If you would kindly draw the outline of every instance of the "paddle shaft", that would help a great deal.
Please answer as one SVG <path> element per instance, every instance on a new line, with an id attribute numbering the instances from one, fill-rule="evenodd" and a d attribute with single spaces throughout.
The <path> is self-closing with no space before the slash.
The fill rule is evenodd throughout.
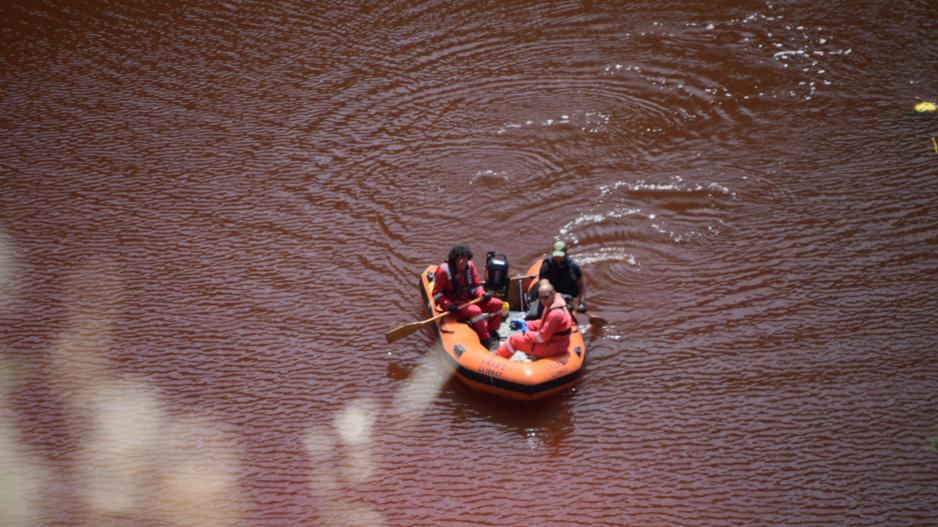
<path id="1" fill-rule="evenodd" d="M 603 317 L 584 312 L 583 314 L 590 318 L 591 324 L 595 324 L 599 326 L 603 326 L 609 323 Z M 510 277 L 510 281 L 518 281 L 538 277 L 538 274 L 527 274 L 525 275 L 514 276 Z M 525 291 L 521 290 L 520 292 L 523 296 L 524 292 Z M 519 288 L 520 290 L 520 283 Z"/>
<path id="2" fill-rule="evenodd" d="M 602 316 L 594 315 L 589 312 L 577 313 L 585 316 L 590 325 L 604 326 L 608 324 L 608 322 Z"/>
<path id="3" fill-rule="evenodd" d="M 425 320 L 417 322 L 408 323 L 393 329 L 386 333 L 386 338 L 389 344 L 404 337 L 414 333 L 427 324 L 450 314 L 447 310 Z M 477 303 L 481 302 L 484 297 L 478 297 L 471 301 L 464 304 L 459 307 L 457 312 Z"/>
<path id="4" fill-rule="evenodd" d="M 481 297 L 478 297 L 458 307 L 457 313 L 458 312 L 472 305 L 476 304 L 480 302 L 484 299 L 484 296 Z M 444 316 L 451 314 L 449 311 L 444 311 L 430 318 L 420 322 L 421 324 L 425 324 L 443 317 Z"/>

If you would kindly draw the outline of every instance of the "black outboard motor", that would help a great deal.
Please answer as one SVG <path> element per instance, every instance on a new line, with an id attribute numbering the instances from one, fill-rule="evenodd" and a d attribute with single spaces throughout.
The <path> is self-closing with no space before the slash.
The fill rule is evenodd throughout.
<path id="1" fill-rule="evenodd" d="M 507 257 L 502 254 L 497 254 L 493 251 L 489 251 L 486 255 L 485 282 L 485 289 L 492 292 L 496 296 L 504 300 L 508 297 L 509 278 L 508 274 L 509 266 Z"/>

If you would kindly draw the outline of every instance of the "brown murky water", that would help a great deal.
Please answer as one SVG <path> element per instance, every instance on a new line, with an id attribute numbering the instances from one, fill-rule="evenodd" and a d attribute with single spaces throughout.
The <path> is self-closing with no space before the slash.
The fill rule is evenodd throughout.
<path id="1" fill-rule="evenodd" d="M 938 114 L 915 114 L 915 103 L 938 99 L 938 22 L 934 0 L 887 2 L 398 2 L 386 4 L 235 2 L 5 2 L 0 9 L 0 510 L 5 525 L 934 525 L 938 503 L 938 191 Z M 423 316 L 416 275 L 458 242 L 506 253 L 519 273 L 559 238 L 567 239 L 588 276 L 590 309 L 610 322 L 591 334 L 589 369 L 577 389 L 532 406 L 480 397 L 447 378 L 426 332 L 387 346 L 383 332 Z"/>

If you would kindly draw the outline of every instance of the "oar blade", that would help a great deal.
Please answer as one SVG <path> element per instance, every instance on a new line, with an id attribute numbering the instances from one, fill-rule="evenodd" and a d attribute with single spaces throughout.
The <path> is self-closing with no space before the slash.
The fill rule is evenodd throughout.
<path id="1" fill-rule="evenodd" d="M 412 322 L 398 327 L 387 332 L 386 337 L 388 343 L 392 343 L 402 338 L 412 334 L 419 330 L 423 326 L 423 322 Z"/>
<path id="2" fill-rule="evenodd" d="M 608 324 L 608 321 L 604 318 L 600 316 L 587 313 L 589 319 L 589 323 L 593 326 L 600 328 Z"/>

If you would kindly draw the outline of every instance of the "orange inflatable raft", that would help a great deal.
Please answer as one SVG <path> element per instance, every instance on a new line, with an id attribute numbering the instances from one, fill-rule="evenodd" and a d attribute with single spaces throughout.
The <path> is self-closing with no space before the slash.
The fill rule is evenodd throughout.
<path id="1" fill-rule="evenodd" d="M 586 360 L 586 349 L 580 328 L 574 323 L 570 337 L 570 343 L 566 353 L 539 359 L 533 357 L 505 359 L 486 349 L 480 342 L 477 335 L 468 323 L 458 321 L 449 315 L 432 322 L 438 347 L 442 349 L 447 363 L 452 367 L 457 378 L 472 389 L 516 400 L 537 400 L 568 389 L 578 381 Z M 527 276 L 511 280 L 508 294 L 502 300 L 509 300 L 511 309 L 520 308 L 525 303 L 521 298 L 533 285 L 540 266 L 540 260 L 531 267 Z M 429 311 L 433 315 L 439 314 L 432 300 L 433 279 L 437 266 L 432 264 L 420 276 L 420 289 Z M 501 342 L 506 341 L 509 335 L 518 332 L 509 330 L 508 320 L 504 320 L 500 329 Z M 511 310 L 508 319 L 524 318 L 524 312 Z"/>

